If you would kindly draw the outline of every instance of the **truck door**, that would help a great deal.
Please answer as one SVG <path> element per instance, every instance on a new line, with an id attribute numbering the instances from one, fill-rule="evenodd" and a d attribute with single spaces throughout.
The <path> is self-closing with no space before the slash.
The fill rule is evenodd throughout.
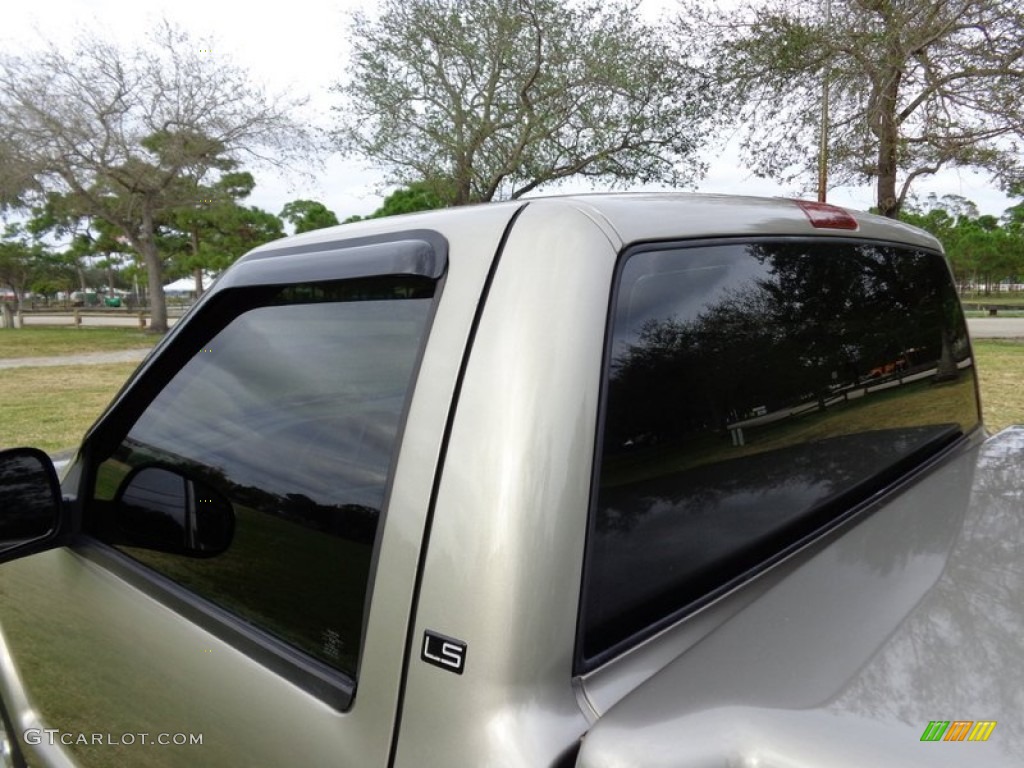
<path id="1" fill-rule="evenodd" d="M 18 747 L 30 765 L 137 766 L 385 765 L 390 751 L 418 555 L 441 439 L 477 300 L 440 302 L 441 293 L 478 297 L 510 210 L 487 216 L 478 241 L 483 257 L 450 270 L 447 239 L 435 233 L 414 232 L 322 246 L 285 258 L 263 253 L 233 269 L 145 364 L 88 436 L 65 484 L 82 514 L 82 534 L 73 545 L 0 566 L 0 691 Z"/>

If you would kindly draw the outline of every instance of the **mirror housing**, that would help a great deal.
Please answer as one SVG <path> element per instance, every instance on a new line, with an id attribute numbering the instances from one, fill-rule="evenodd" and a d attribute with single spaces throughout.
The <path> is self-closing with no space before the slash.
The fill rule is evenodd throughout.
<path id="1" fill-rule="evenodd" d="M 227 550 L 232 543 L 235 526 L 234 510 L 227 498 L 206 483 L 189 477 L 177 467 L 149 465 L 134 469 L 121 484 L 115 497 L 115 522 L 124 545 L 196 557 L 213 557 Z"/>
<path id="2" fill-rule="evenodd" d="M 17 448 L 0 451 L 0 563 L 52 547 L 62 526 L 62 498 L 60 486 L 52 461 L 46 453 L 34 448 Z"/>

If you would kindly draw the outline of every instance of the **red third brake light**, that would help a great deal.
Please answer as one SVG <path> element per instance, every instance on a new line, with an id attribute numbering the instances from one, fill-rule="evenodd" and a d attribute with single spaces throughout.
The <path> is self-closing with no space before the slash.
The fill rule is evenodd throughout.
<path id="1" fill-rule="evenodd" d="M 855 230 L 859 227 L 855 218 L 844 209 L 830 204 L 815 201 L 795 200 L 793 201 L 803 210 L 813 227 L 829 229 Z"/>

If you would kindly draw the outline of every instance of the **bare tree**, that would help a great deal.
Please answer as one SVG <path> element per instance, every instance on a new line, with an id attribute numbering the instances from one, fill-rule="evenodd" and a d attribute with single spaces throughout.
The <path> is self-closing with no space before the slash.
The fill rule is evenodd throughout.
<path id="1" fill-rule="evenodd" d="M 719 87 L 735 109 L 737 120 L 748 126 L 744 148 L 753 168 L 763 175 L 791 179 L 810 172 L 817 162 L 822 86 L 827 82 L 831 116 L 827 129 L 828 164 L 833 184 L 875 181 L 878 211 L 887 216 L 897 217 L 915 180 L 951 166 L 985 168 L 1007 187 L 1021 177 L 1023 165 L 1019 143 L 1024 134 L 1024 2 L 1020 0 L 829 0 L 830 18 L 824 0 L 771 0 L 745 3 L 733 11 L 709 11 L 705 3 L 683 0 L 684 34 L 706 42 L 705 55 L 717 73 Z"/>
<path id="2" fill-rule="evenodd" d="M 72 48 L 64 52 L 52 43 L 34 54 L 0 56 L 0 155 L 14 171 L 0 175 L 0 200 L 31 200 L 34 195 L 61 194 L 70 214 L 98 218 L 114 226 L 143 257 L 147 269 L 155 331 L 166 331 L 167 321 L 162 285 L 162 263 L 155 236 L 158 219 L 169 211 L 194 202 L 203 182 L 241 158 L 285 166 L 307 155 L 314 147 L 306 128 L 291 117 L 301 102 L 270 96 L 252 84 L 246 72 L 212 53 L 210 44 L 197 41 L 166 20 L 153 31 L 147 44 L 127 50 L 89 33 L 78 39 Z"/>
<path id="3" fill-rule="evenodd" d="M 337 86 L 344 99 L 335 138 L 348 153 L 366 157 L 390 174 L 389 180 L 403 186 L 421 182 L 447 203 L 455 205 L 501 198 L 517 198 L 549 182 L 577 175 L 626 183 L 659 181 L 674 184 L 690 182 L 703 171 L 696 157 L 714 111 L 702 76 L 660 30 L 639 20 L 634 5 L 617 0 L 574 2 L 564 0 L 383 0 L 377 18 L 356 14 L 351 35 L 353 51 L 347 84 Z"/>
<path id="4" fill-rule="evenodd" d="M 0 212 L 10 207 L 18 207 L 23 201 L 23 197 L 32 185 L 31 172 L 25 165 L 17 149 L 17 145 L 11 134 L 9 126 L 0 123 Z"/>

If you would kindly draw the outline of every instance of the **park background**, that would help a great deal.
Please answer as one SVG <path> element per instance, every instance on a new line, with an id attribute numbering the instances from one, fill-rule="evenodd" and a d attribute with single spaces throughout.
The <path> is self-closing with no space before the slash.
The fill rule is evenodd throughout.
<path id="1" fill-rule="evenodd" d="M 117 203 L 136 199 L 113 183 L 133 162 L 145 172 L 180 190 L 177 199 L 161 201 L 153 237 L 140 236 L 112 212 L 91 207 L 26 160 L 28 186 L 4 187 L 5 171 L 19 168 L 30 134 L 0 133 L 0 301 L 23 312 L 24 330 L 9 310 L 0 330 L 0 360 L 150 346 L 155 335 L 126 330 L 32 329 L 33 309 L 70 312 L 111 303 L 110 312 L 140 310 L 151 329 L 154 286 L 194 278 L 196 290 L 167 298 L 171 316 L 242 252 L 270 239 L 357 218 L 503 197 L 609 189 L 647 190 L 674 187 L 709 192 L 814 197 L 818 82 L 831 82 L 832 123 L 823 117 L 831 149 L 827 198 L 834 203 L 865 210 L 879 205 L 872 146 L 863 145 L 863 161 L 841 154 L 872 133 L 842 133 L 855 123 L 875 72 L 845 70 L 844 52 L 852 45 L 876 46 L 879 62 L 901 45 L 902 108 L 909 111 L 933 74 L 957 65 L 957 41 L 951 38 L 927 51 L 912 43 L 924 15 L 940 16 L 946 2 L 926 0 L 913 6 L 920 19 L 859 17 L 858 4 L 836 0 L 718 2 L 711 12 L 685 0 L 597 3 L 548 0 L 298 0 L 273 13 L 199 0 L 135 3 L 118 0 L 54 0 L 43 7 L 22 3 L 5 10 L 0 45 L 6 84 L 50 83 L 35 89 L 42 107 L 58 104 L 68 79 L 47 79 L 46 58 L 98 79 L 105 63 L 125 63 L 128 72 L 149 54 L 170 53 L 185 80 L 224 96 L 245 96 L 248 107 L 269 106 L 274 129 L 238 142 L 214 141 L 213 161 L 192 164 L 187 174 L 166 171 L 211 127 L 197 120 L 187 132 L 131 135 L 119 164 L 87 179 Z M 386 132 L 381 105 L 372 101 L 372 66 L 413 52 L 397 75 L 416 74 L 417 59 L 450 54 L 457 42 L 471 53 L 449 70 L 456 74 L 525 10 L 537 18 L 578 20 L 578 25 L 539 25 L 550 71 L 558 70 L 550 54 L 562 45 L 604 79 L 600 87 L 638 90 L 647 83 L 635 73 L 649 63 L 648 80 L 675 87 L 676 102 L 657 114 L 643 113 L 647 129 L 663 133 L 668 163 L 593 165 L 545 179 L 523 178 L 524 161 L 493 188 L 467 188 L 457 195 L 438 162 L 390 164 L 384 156 L 403 136 Z M 962 12 L 976 15 L 993 49 L 986 52 L 1012 88 L 987 103 L 979 95 L 960 116 L 962 147 L 929 145 L 936 173 L 921 173 L 897 215 L 936 234 L 946 247 L 965 304 L 975 315 L 1013 315 L 1024 303 L 1024 214 L 1021 179 L 1023 21 L 1021 1 L 968 0 Z M 66 367 L 0 368 L 0 447 L 33 441 L 53 450 L 74 444 L 134 366 L 121 363 Z M 992 428 L 1024 420 L 1019 400 L 1019 347 L 1012 341 L 985 341 L 976 345 L 988 423 Z M 928 115 L 902 124 L 905 160 L 929 128 Z M 529 58 L 501 62 L 515 95 L 536 83 L 514 79 L 529 70 Z M 620 56 L 589 59 L 578 34 L 594 34 Z M 752 78 L 764 45 L 787 54 L 766 62 L 763 79 Z M 402 115 L 423 117 L 431 92 L 425 87 Z M 25 109 L 9 87 L 0 100 L 10 117 Z M 696 69 L 669 72 L 672 55 L 702 62 Z M 494 25 L 451 22 L 505 11 Z M 758 136 L 759 117 L 791 120 Z M 422 10 L 447 12 L 439 27 L 413 13 Z M 963 93 L 951 93 L 945 111 L 964 102 Z M 421 142 L 416 148 L 427 157 L 437 148 Z M 523 30 L 512 26 L 505 36 L 515 42 Z M 730 57 L 750 70 L 729 70 Z M 427 138 L 441 145 L 446 137 L 426 132 Z M 401 40 L 406 27 L 420 36 Z M 794 146 L 802 159 L 781 152 Z M 156 245 L 148 257 L 139 245 Z"/>

